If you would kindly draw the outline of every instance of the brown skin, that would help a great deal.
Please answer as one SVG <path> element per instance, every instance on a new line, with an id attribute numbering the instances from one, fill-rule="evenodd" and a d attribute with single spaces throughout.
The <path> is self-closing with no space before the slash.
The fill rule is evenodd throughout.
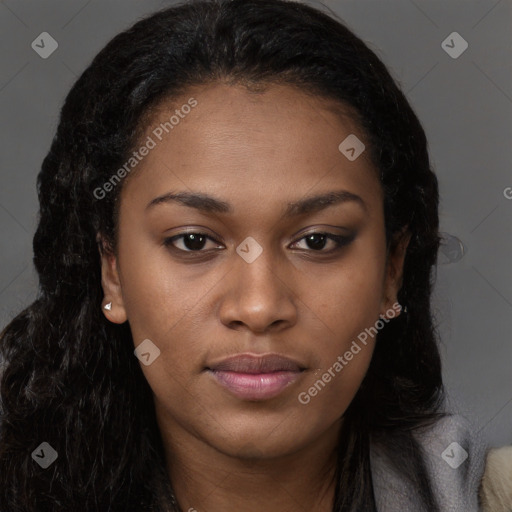
<path id="1" fill-rule="evenodd" d="M 249 93 L 243 86 L 212 84 L 194 89 L 156 114 L 144 138 L 192 96 L 199 104 L 146 156 L 122 188 L 117 255 L 102 254 L 102 282 L 106 303 L 112 301 L 112 309 L 103 312 L 112 323 L 129 322 L 136 346 L 149 337 L 162 353 L 150 366 L 140 365 L 153 392 L 157 419 L 164 441 L 169 474 L 182 509 L 215 512 L 230 510 L 284 512 L 301 510 L 325 512 L 332 510 L 334 458 L 342 417 L 364 378 L 374 349 L 374 337 L 306 406 L 298 401 L 298 394 L 308 390 L 349 348 L 360 332 L 373 325 L 397 300 L 408 237 L 386 258 L 382 188 L 366 152 L 351 162 L 337 148 L 351 132 L 364 141 L 363 132 L 348 118 L 335 114 L 332 102 L 308 95 L 290 86 L 272 85 L 262 94 Z M 236 398 L 203 371 L 208 364 L 245 351 L 256 354 L 278 353 L 299 361 L 307 369 L 277 397 L 257 402 Z M 151 199 L 171 191 L 201 191 L 231 203 L 235 213 L 208 214 L 177 203 L 164 203 L 145 210 Z M 287 219 L 282 216 L 286 204 L 309 195 L 343 189 L 362 197 L 366 210 L 353 201 L 335 205 L 319 211 Z M 330 255 L 323 255 L 336 247 L 328 238 L 323 247 L 303 237 L 312 233 L 355 234 L 353 241 Z M 174 241 L 175 250 L 162 244 L 165 239 L 188 230 L 211 236 L 200 248 L 208 257 L 191 251 L 186 237 Z M 250 235 L 264 248 L 261 256 L 248 264 L 235 250 Z"/>

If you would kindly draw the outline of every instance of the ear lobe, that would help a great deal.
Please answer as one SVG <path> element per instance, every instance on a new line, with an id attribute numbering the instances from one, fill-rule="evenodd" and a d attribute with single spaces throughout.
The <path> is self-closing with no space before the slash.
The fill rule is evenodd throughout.
<path id="1" fill-rule="evenodd" d="M 405 258 L 411 237 L 411 234 L 408 230 L 408 226 L 406 226 L 396 235 L 391 243 L 387 260 L 385 287 L 382 307 L 387 310 L 394 304 L 398 302 L 397 296 L 403 284 L 403 269 Z"/>
<path id="2" fill-rule="evenodd" d="M 106 244 L 103 238 L 98 235 L 98 245 L 101 261 L 101 282 L 104 295 L 104 299 L 102 302 L 102 310 L 106 318 L 113 323 L 120 324 L 126 322 L 127 318 L 123 300 L 122 289 L 117 266 L 117 259 L 115 255 Z M 107 306 L 110 302 L 110 307 Z"/>

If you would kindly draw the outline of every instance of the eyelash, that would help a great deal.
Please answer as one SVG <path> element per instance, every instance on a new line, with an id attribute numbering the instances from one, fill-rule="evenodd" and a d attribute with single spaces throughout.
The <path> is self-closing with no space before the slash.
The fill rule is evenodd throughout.
<path id="1" fill-rule="evenodd" d="M 324 235 L 329 239 L 335 242 L 336 246 L 335 248 L 328 251 L 322 249 L 318 250 L 310 249 L 302 249 L 309 252 L 324 254 L 332 254 L 339 251 L 352 242 L 356 235 L 343 236 L 345 235 L 338 235 L 327 232 L 313 232 L 305 235 L 293 243 L 299 242 L 312 235 Z M 218 241 L 209 236 L 204 233 L 191 231 L 167 238 L 163 241 L 163 244 L 170 249 L 183 253 L 206 253 L 209 251 L 201 250 L 195 250 L 197 251 L 180 249 L 174 246 L 174 241 L 181 238 L 182 239 L 189 235 L 197 235 L 202 236 L 216 243 L 220 243 Z"/>

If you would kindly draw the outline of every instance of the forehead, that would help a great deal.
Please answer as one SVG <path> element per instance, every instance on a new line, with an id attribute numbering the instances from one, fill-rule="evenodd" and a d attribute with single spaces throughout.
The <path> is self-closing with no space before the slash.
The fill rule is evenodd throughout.
<path id="1" fill-rule="evenodd" d="M 140 141 L 141 146 L 145 144 L 152 147 L 137 165 L 136 172 L 131 175 L 123 194 L 128 201 L 139 199 L 148 201 L 161 194 L 176 189 L 209 192 L 217 196 L 240 201 L 244 197 L 250 205 L 249 196 L 274 198 L 295 198 L 310 191 L 345 188 L 360 195 L 379 197 L 381 193 L 378 176 L 366 150 L 352 162 L 340 151 L 340 144 L 349 137 L 355 137 L 363 143 L 366 138 L 348 108 L 331 100 L 309 94 L 289 85 L 270 85 L 262 92 L 251 92 L 241 85 L 211 84 L 192 87 L 179 98 L 162 102 L 145 120 L 145 132 Z M 187 106 L 195 103 L 193 109 Z"/>

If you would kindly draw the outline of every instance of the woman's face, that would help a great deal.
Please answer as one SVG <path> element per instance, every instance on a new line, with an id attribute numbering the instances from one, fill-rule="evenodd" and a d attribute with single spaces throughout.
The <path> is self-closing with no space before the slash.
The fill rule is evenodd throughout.
<path id="1" fill-rule="evenodd" d="M 181 100 L 166 104 L 154 117 L 140 145 L 150 149 L 139 151 L 135 172 L 122 188 L 119 223 L 118 256 L 102 256 L 104 300 L 113 304 L 105 316 L 115 323 L 129 322 L 136 347 L 144 341 L 140 365 L 153 392 L 158 422 L 162 431 L 178 442 L 190 439 L 228 455 L 272 457 L 289 454 L 339 430 L 341 418 L 361 384 L 373 352 L 375 337 L 369 334 L 381 315 L 393 316 L 405 247 L 386 260 L 382 189 L 365 150 L 356 159 L 357 151 L 338 147 L 350 135 L 366 142 L 356 124 L 335 114 L 326 100 L 309 96 L 289 86 L 271 86 L 265 93 L 255 94 L 240 86 L 216 85 L 192 88 Z M 336 201 L 310 199 L 336 193 Z M 167 194 L 182 194 L 182 200 L 171 199 Z M 245 355 L 229 362 L 225 359 Z"/>

